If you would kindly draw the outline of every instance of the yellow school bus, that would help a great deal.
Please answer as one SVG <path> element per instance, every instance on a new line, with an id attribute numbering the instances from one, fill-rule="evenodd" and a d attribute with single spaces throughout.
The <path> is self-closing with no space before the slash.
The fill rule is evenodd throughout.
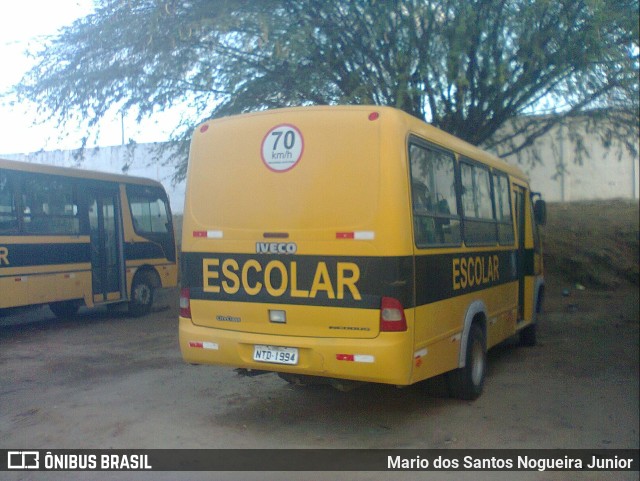
<path id="1" fill-rule="evenodd" d="M 136 316 L 148 313 L 156 296 L 177 285 L 177 254 L 171 212 L 166 193 L 161 184 L 148 179 L 0 159 L 0 312 L 15 307 L 48 304 L 55 315 L 64 317 L 75 314 L 79 307 L 128 303 L 129 312 Z"/>
<path id="2" fill-rule="evenodd" d="M 396 109 L 383 107 L 295 107 L 212 120 L 198 127 L 193 135 L 188 169 L 182 245 L 179 333 L 182 358 L 191 363 L 227 365 L 255 372 L 274 371 L 290 382 L 321 380 L 342 386 L 345 380 L 408 385 L 446 372 L 452 396 L 472 400 L 481 394 L 485 378 L 487 349 L 519 332 L 523 344 L 535 344 L 536 317 L 544 291 L 541 248 L 536 225 L 544 223 L 544 200 L 534 202 L 524 173 L 493 156 Z"/>

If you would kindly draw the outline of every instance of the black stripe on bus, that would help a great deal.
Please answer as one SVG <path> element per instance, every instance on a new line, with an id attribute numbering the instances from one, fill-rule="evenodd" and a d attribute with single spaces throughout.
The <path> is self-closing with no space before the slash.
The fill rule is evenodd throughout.
<path id="1" fill-rule="evenodd" d="M 0 260 L 0 274 L 2 269 L 71 264 L 86 263 L 91 263 L 91 244 L 87 242 L 72 242 L 68 243 L 54 243 L 2 244 L 2 256 Z M 125 243 L 125 260 L 165 259 L 166 255 L 160 245 L 150 242 Z"/>
<path id="2" fill-rule="evenodd" d="M 129 261 L 132 260 L 157 259 L 165 259 L 167 257 L 161 245 L 151 242 L 137 242 L 133 243 L 125 243 L 125 259 Z"/>
<path id="3" fill-rule="evenodd" d="M 356 257 L 318 256 L 286 256 L 234 254 L 184 253 L 181 256 L 181 286 L 190 288 L 190 295 L 192 299 L 326 306 L 331 307 L 379 308 L 381 295 L 398 298 L 406 306 L 412 302 L 412 257 Z M 223 271 L 226 261 L 231 261 L 240 266 L 236 274 L 240 279 L 243 266 L 249 261 L 256 261 L 260 266 L 260 273 L 253 267 L 247 270 L 247 287 L 251 288 L 261 283 L 262 287 L 257 294 L 250 294 L 241 281 L 237 292 L 231 293 L 224 288 L 224 282 L 231 286 L 235 280 L 226 277 Z M 360 275 L 356 285 L 360 299 L 355 299 L 349 287 L 343 286 L 343 298 L 338 298 L 338 271 L 342 269 L 343 277 L 348 279 L 354 275 L 351 266 L 356 264 Z M 264 275 L 268 265 L 274 261 L 282 263 L 286 271 L 286 283 L 279 269 L 272 269 L 270 275 L 270 284 L 278 288 L 286 284 L 286 289 L 281 295 L 273 296 L 266 290 Z M 316 294 L 312 296 L 311 290 L 316 276 L 322 285 Z M 205 259 L 209 263 L 207 270 L 207 285 L 205 289 L 203 266 Z"/>
<path id="4" fill-rule="evenodd" d="M 3 269 L 10 268 L 21 268 L 26 267 L 71 264 L 86 263 L 91 263 L 91 257 L 90 244 L 87 242 L 75 242 L 73 243 L 53 243 L 31 244 L 3 244 L 2 247 L 6 248 L 7 252 L 0 264 L 0 273 Z"/>
<path id="5" fill-rule="evenodd" d="M 517 250 L 506 251 L 502 250 L 485 252 L 462 252 L 451 254 L 416 256 L 416 305 L 420 306 L 457 296 L 512 282 L 517 280 Z"/>
<path id="6" fill-rule="evenodd" d="M 486 252 L 467 252 L 418 256 L 382 257 L 306 256 L 301 255 L 281 256 L 254 254 L 183 253 L 181 259 L 181 285 L 189 288 L 191 299 L 245 302 L 272 303 L 377 309 L 383 296 L 396 298 L 407 308 L 423 305 L 518 280 L 517 265 L 517 250 L 498 250 Z M 355 285 L 359 299 L 354 297 L 348 285 L 353 274 L 351 265 L 357 265 L 359 276 Z M 279 265 L 271 264 L 269 279 L 272 294 L 265 287 L 265 269 L 275 260 Z M 339 271 L 342 271 L 342 298 L 339 298 Z M 246 271 L 246 286 L 242 280 L 243 266 L 252 265 Z M 312 296 L 314 280 L 321 286 Z M 283 265 L 286 272 L 286 281 L 282 275 Z"/>

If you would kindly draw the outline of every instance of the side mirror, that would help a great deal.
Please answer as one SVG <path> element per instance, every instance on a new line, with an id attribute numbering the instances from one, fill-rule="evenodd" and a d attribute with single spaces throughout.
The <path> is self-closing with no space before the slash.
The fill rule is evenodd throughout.
<path id="1" fill-rule="evenodd" d="M 534 218 L 537 225 L 544 226 L 546 223 L 547 212 L 546 207 L 546 202 L 541 199 L 537 199 L 534 204 Z"/>

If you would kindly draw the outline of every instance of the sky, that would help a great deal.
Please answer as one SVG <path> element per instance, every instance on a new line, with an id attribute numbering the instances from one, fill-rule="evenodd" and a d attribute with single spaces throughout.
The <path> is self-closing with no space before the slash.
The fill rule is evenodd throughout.
<path id="1" fill-rule="evenodd" d="M 0 59 L 2 63 L 2 75 L 0 75 L 0 93 L 5 92 L 20 81 L 23 75 L 35 61 L 24 54 L 29 47 L 37 51 L 47 36 L 55 34 L 59 29 L 93 12 L 93 0 L 0 0 Z M 41 150 L 74 149 L 80 147 L 82 132 L 73 130 L 73 126 L 67 125 L 66 139 L 60 140 L 56 126 L 50 122 L 42 125 L 34 125 L 38 118 L 35 105 L 27 103 L 10 106 L 0 96 L 0 155 L 7 154 L 36 152 Z M 131 138 L 137 142 L 150 142 L 167 140 L 171 129 L 155 123 L 138 125 L 132 120 L 125 117 L 124 122 L 125 143 Z M 122 122 L 119 114 L 114 111 L 113 118 L 104 120 L 100 125 L 101 136 L 87 146 L 103 146 L 118 145 L 122 143 Z"/>

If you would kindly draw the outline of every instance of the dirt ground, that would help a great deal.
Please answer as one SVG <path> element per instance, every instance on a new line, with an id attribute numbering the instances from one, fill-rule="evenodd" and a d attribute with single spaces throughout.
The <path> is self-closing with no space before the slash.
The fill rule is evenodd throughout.
<path id="1" fill-rule="evenodd" d="M 446 398 L 437 382 L 425 383 L 402 389 L 369 384 L 344 394 L 326 386 L 292 387 L 273 374 L 241 378 L 230 368 L 188 365 L 182 362 L 177 342 L 177 291 L 171 299 L 171 305 L 137 320 L 100 310 L 84 311 L 75 319 L 57 320 L 44 308 L 0 320 L 0 449 L 118 448 L 590 448 L 639 448 L 639 333 L 637 276 L 623 274 L 637 267 L 637 205 L 636 218 L 624 242 L 629 242 L 626 267 L 601 267 L 601 284 L 583 276 L 593 266 L 583 265 L 578 252 L 562 253 L 553 237 L 557 234 L 553 221 L 547 232 L 547 296 L 537 347 L 519 348 L 514 341 L 505 343 L 489 352 L 489 370 L 483 396 L 471 403 Z M 557 480 L 638 479 L 638 473 L 404 473 L 394 473 L 394 479 L 542 479 Z M 388 479 L 389 473 L 139 473 L 134 479 Z M 0 474 L 11 479 L 130 479 L 128 473 L 29 473 L 26 477 L 14 472 Z M 610 228 L 596 227 L 608 237 L 601 239 L 601 250 L 623 241 Z M 566 257 L 578 260 L 571 276 L 561 270 Z M 551 206 L 550 218 L 563 206 Z M 585 222 L 583 227 L 593 231 L 593 223 Z"/>

